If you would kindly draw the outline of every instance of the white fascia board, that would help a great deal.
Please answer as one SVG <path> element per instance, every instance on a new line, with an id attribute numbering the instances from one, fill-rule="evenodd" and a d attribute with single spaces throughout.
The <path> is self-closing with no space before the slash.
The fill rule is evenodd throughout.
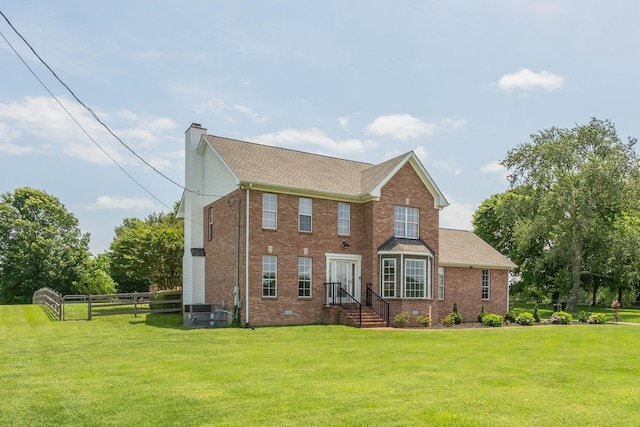
<path id="1" fill-rule="evenodd" d="M 413 151 L 412 151 L 377 185 L 370 194 L 378 198 L 379 199 L 382 187 L 408 162 L 411 164 L 414 169 L 434 198 L 434 208 L 441 209 L 449 205 L 449 204 L 445 197 L 426 170 Z"/>
<path id="2" fill-rule="evenodd" d="M 397 250 L 399 251 L 378 251 L 377 254 L 380 255 L 388 255 L 386 256 L 395 255 L 404 255 L 428 257 L 433 258 L 433 254 L 432 254 L 428 252 L 408 251 L 403 251 Z"/>
<path id="3" fill-rule="evenodd" d="M 467 268 L 483 269 L 506 270 L 511 270 L 516 267 L 516 265 L 512 266 L 498 265 L 478 264 L 466 263 L 444 262 L 440 261 L 438 265 L 444 267 Z"/>
<path id="4" fill-rule="evenodd" d="M 344 202 L 359 203 L 364 203 L 373 200 L 378 200 L 380 197 L 375 197 L 369 194 L 363 195 L 352 195 L 340 193 L 336 193 L 317 191 L 301 188 L 289 186 L 275 185 L 266 183 L 249 181 L 240 181 L 239 183 L 242 187 L 254 190 L 282 194 L 286 194 L 314 198 L 332 200 Z"/>
<path id="5" fill-rule="evenodd" d="M 183 190 L 180 202 L 176 216 L 178 218 L 184 218 L 185 210 L 184 204 L 185 202 L 185 190 Z"/>

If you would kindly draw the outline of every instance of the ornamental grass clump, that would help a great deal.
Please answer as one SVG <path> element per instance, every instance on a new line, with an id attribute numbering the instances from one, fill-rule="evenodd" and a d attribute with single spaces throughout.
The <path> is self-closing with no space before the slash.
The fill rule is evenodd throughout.
<path id="1" fill-rule="evenodd" d="M 534 324 L 535 322 L 534 316 L 531 313 L 527 312 L 523 312 L 517 316 L 516 321 L 519 324 L 525 326 L 530 326 Z"/>
<path id="2" fill-rule="evenodd" d="M 395 316 L 393 322 L 396 325 L 400 328 L 404 328 L 408 322 L 410 317 L 408 312 L 404 311 L 402 311 Z"/>
<path id="3" fill-rule="evenodd" d="M 448 327 L 452 326 L 455 322 L 455 318 L 454 313 L 448 314 L 445 318 L 440 321 L 441 325 Z"/>
<path id="4" fill-rule="evenodd" d="M 603 324 L 607 322 L 607 316 L 603 313 L 592 313 L 589 317 L 587 321 L 587 323 L 592 324 Z"/>
<path id="5" fill-rule="evenodd" d="M 432 323 L 432 320 L 430 316 L 423 316 L 421 315 L 417 317 L 416 320 L 422 327 L 430 327 Z"/>
<path id="6" fill-rule="evenodd" d="M 503 317 L 500 315 L 492 313 L 490 313 L 483 317 L 482 322 L 483 326 L 497 327 L 501 327 L 503 323 Z"/>
<path id="7" fill-rule="evenodd" d="M 563 311 L 553 312 L 551 319 L 550 317 L 550 323 L 555 324 L 569 324 L 572 320 L 572 315 L 569 313 Z"/>
<path id="8" fill-rule="evenodd" d="M 482 319 L 488 314 L 485 310 L 485 309 L 484 305 L 482 305 L 480 313 L 478 315 L 477 319 L 478 323 L 482 323 Z"/>
<path id="9" fill-rule="evenodd" d="M 578 317 L 578 321 L 581 323 L 586 323 L 588 320 L 588 316 L 584 310 L 583 310 L 579 313 Z"/>

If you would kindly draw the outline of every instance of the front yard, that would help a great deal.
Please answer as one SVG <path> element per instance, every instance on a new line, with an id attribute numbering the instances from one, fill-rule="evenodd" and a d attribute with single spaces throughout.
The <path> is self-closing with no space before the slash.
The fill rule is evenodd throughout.
<path id="1" fill-rule="evenodd" d="M 182 330 L 180 315 L 109 316 L 87 321 L 58 322 L 49 320 L 38 306 L 0 306 L 0 425 L 149 425 L 445 425 L 458 426 L 596 425 L 635 426 L 640 399 L 640 345 L 640 327 L 616 325 L 561 326 L 454 330 L 363 330 L 341 326 L 315 326 L 238 329 Z"/>

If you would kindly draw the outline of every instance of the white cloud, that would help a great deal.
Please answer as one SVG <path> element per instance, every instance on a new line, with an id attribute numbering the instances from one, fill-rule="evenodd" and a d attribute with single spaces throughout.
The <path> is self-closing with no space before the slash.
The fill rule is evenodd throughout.
<path id="1" fill-rule="evenodd" d="M 341 155 L 355 153 L 361 153 L 376 145 L 373 141 L 356 139 L 336 140 L 328 136 L 322 131 L 316 128 L 308 129 L 304 130 L 292 128 L 288 128 L 274 133 L 260 135 L 250 139 L 256 142 L 267 145 L 289 147 L 309 144 L 321 147 L 322 151 L 327 151 Z"/>
<path id="2" fill-rule="evenodd" d="M 459 129 L 463 128 L 467 125 L 467 121 L 465 119 L 445 118 L 441 120 L 442 126 L 443 129 L 448 131 L 451 132 L 457 131 Z"/>
<path id="3" fill-rule="evenodd" d="M 427 137 L 434 134 L 437 126 L 433 123 L 425 122 L 408 114 L 395 114 L 393 115 L 387 115 L 378 117 L 364 129 L 366 133 L 381 136 L 388 136 L 394 139 L 400 140 L 404 140 L 412 138 Z"/>
<path id="4" fill-rule="evenodd" d="M 500 161 L 496 160 L 493 161 L 481 167 L 481 172 L 489 174 L 501 173 L 505 173 L 506 172 L 506 168 L 502 165 L 501 166 Z"/>
<path id="5" fill-rule="evenodd" d="M 236 112 L 248 118 L 257 124 L 262 124 L 269 120 L 269 117 L 258 113 L 254 111 L 249 107 L 237 104 L 231 105 L 228 104 L 223 100 L 219 98 L 213 98 L 205 102 L 197 105 L 194 108 L 197 113 L 212 112 L 222 117 L 226 120 L 232 123 L 237 123 Z"/>
<path id="6" fill-rule="evenodd" d="M 473 215 L 478 206 L 477 204 L 462 203 L 455 200 L 449 195 L 445 194 L 446 199 L 449 201 L 449 206 L 443 209 L 440 216 L 440 225 L 445 228 L 450 228 L 468 230 L 472 230 L 472 223 Z"/>
<path id="7" fill-rule="evenodd" d="M 95 202 L 86 204 L 80 206 L 88 210 L 120 210 L 140 212 L 149 212 L 158 210 L 158 205 L 148 198 L 132 198 L 105 196 L 99 196 Z"/>
<path id="8" fill-rule="evenodd" d="M 428 157 L 428 153 L 426 149 L 422 146 L 418 146 L 413 150 L 416 155 L 423 164 L 426 164 Z"/>
<path id="9" fill-rule="evenodd" d="M 63 96 L 57 99 L 82 127 L 82 130 L 52 97 L 28 97 L 24 101 L 7 104 L 0 103 L 0 151 L 16 155 L 34 152 L 59 152 L 65 155 L 100 164 L 112 164 L 112 160 L 94 143 L 92 139 L 120 165 L 136 165 L 141 163 L 79 104 Z M 94 108 L 98 117 L 105 121 L 120 139 L 144 158 L 145 154 L 138 151 L 142 148 L 155 147 L 163 140 L 171 137 L 162 133 L 176 128 L 175 122 L 168 118 L 138 115 L 126 110 L 117 111 L 112 113 L 100 111 Z M 11 129 L 11 132 L 4 132 L 3 129 Z M 26 145 L 23 141 L 29 141 L 30 145 Z M 156 157 L 161 157 L 155 152 Z"/>
<path id="10" fill-rule="evenodd" d="M 349 118 L 345 116 L 346 117 L 338 117 L 337 120 L 340 126 L 343 130 L 348 130 L 349 128 Z"/>
<path id="11" fill-rule="evenodd" d="M 502 90 L 506 92 L 511 92 L 515 90 L 521 90 L 527 92 L 535 90 L 542 90 L 551 91 L 563 88 L 565 79 L 560 75 L 548 72 L 544 70 L 537 73 L 526 68 L 522 68 L 517 72 L 503 75 L 496 84 Z"/>

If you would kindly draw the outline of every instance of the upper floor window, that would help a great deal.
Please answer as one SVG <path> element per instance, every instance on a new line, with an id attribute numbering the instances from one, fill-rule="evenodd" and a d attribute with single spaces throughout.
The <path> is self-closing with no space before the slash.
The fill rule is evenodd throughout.
<path id="1" fill-rule="evenodd" d="M 394 206 L 394 236 L 400 238 L 419 239 L 419 209 L 417 208 L 402 206 Z"/>
<path id="2" fill-rule="evenodd" d="M 262 202 L 262 228 L 271 229 L 277 229 L 277 195 L 270 193 L 263 193 Z"/>
<path id="3" fill-rule="evenodd" d="M 482 300 L 486 300 L 490 299 L 490 270 L 486 269 L 482 269 L 482 286 L 481 290 Z"/>
<path id="4" fill-rule="evenodd" d="M 213 236 L 213 209 L 214 208 L 210 207 L 208 209 L 208 230 L 207 235 L 209 240 L 211 240 Z"/>
<path id="5" fill-rule="evenodd" d="M 312 199 L 308 198 L 299 198 L 299 231 L 308 232 L 312 232 Z"/>
<path id="6" fill-rule="evenodd" d="M 350 235 L 350 204 L 338 202 L 338 235 Z"/>

